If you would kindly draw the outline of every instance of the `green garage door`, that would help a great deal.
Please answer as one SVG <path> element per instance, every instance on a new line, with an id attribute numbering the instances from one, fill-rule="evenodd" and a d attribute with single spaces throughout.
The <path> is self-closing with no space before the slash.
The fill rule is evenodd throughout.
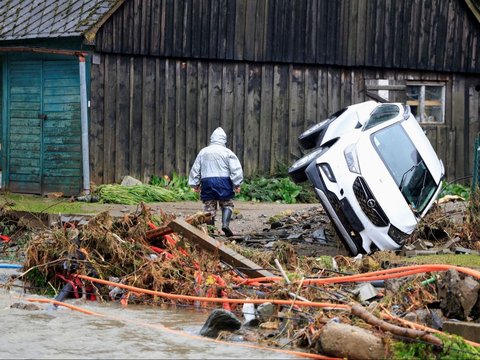
<path id="1" fill-rule="evenodd" d="M 15 192 L 41 194 L 52 192 L 62 192 L 66 195 L 76 195 L 81 191 L 82 183 L 81 156 L 81 130 L 79 74 L 78 61 L 8 61 L 8 139 L 7 184 L 9 190 Z"/>

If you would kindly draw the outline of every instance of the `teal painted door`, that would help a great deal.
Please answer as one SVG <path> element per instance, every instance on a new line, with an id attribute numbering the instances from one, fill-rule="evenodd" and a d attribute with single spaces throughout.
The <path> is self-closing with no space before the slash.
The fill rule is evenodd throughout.
<path id="1" fill-rule="evenodd" d="M 81 156 L 81 134 L 80 93 L 78 61 L 14 61 L 10 60 L 8 66 L 8 136 L 7 185 L 9 190 L 13 192 L 43 194 L 51 192 L 62 192 L 66 195 L 76 195 L 81 191 L 82 181 Z"/>

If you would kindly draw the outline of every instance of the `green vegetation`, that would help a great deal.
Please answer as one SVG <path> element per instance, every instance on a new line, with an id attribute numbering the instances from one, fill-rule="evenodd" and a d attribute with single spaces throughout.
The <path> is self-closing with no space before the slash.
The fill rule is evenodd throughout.
<path id="1" fill-rule="evenodd" d="M 105 184 L 107 185 L 102 185 L 97 188 L 96 193 L 100 202 L 107 203 L 112 203 L 130 205 L 135 205 L 144 202 L 148 203 L 153 202 L 173 202 L 179 200 L 174 191 L 158 186 L 141 184 L 137 185 L 125 186 L 117 184 Z"/>
<path id="2" fill-rule="evenodd" d="M 194 192 L 188 184 L 188 176 L 180 176 L 174 172 L 171 179 L 167 176 L 160 177 L 153 175 L 150 181 L 150 185 L 158 186 L 163 187 L 172 191 L 175 193 L 175 197 L 179 200 L 188 201 L 195 201 L 199 199 L 198 193 Z"/>
<path id="3" fill-rule="evenodd" d="M 240 193 L 236 198 L 237 200 L 244 201 L 269 202 L 274 202 L 290 204 L 299 203 L 312 203 L 316 202 L 316 199 L 310 184 L 296 184 L 288 177 L 283 177 L 279 176 L 275 177 L 263 177 L 260 176 L 249 179 L 245 179 L 243 184 L 242 184 Z"/>
<path id="4" fill-rule="evenodd" d="M 35 213 L 59 213 L 63 214 L 70 213 L 87 213 L 92 212 L 85 205 L 84 203 L 70 201 L 70 199 L 63 198 L 55 199 L 46 198 L 38 195 L 28 195 L 5 193 L 0 198 L 0 206 L 13 211 L 21 211 Z"/>
<path id="5" fill-rule="evenodd" d="M 242 184 L 240 193 L 237 197 L 237 200 L 267 202 L 278 202 L 291 204 L 296 202 L 302 188 L 291 181 L 290 178 L 272 178 L 258 177 L 251 179 L 245 179 L 244 183 Z"/>
<path id="6" fill-rule="evenodd" d="M 442 189 L 442 190 L 439 197 L 440 198 L 447 195 L 453 195 L 460 196 L 466 200 L 469 200 L 471 191 L 471 187 L 464 185 L 455 183 L 451 183 L 443 182 Z"/>
<path id="7" fill-rule="evenodd" d="M 439 264 L 452 265 L 473 268 L 480 268 L 480 256 L 473 254 L 442 254 L 438 255 L 429 255 L 412 257 L 408 257 L 402 258 L 401 262 L 409 262 L 417 264 Z"/>
<path id="8" fill-rule="evenodd" d="M 444 346 L 440 349 L 436 348 L 432 345 L 422 342 L 412 342 L 408 343 L 404 342 L 398 342 L 394 343 L 393 348 L 394 353 L 392 357 L 395 359 L 426 359 L 430 360 L 447 359 L 451 360 L 456 359 L 478 359 L 480 356 L 480 350 L 471 345 L 467 344 L 461 337 L 452 335 L 453 336 L 448 336 L 438 334 L 434 335 L 442 339 Z"/>

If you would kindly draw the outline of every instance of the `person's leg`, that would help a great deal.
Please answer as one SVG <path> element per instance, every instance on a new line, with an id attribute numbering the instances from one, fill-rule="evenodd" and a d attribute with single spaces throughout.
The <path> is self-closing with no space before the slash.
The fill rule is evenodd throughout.
<path id="1" fill-rule="evenodd" d="M 217 201 L 215 200 L 205 200 L 204 202 L 203 200 L 204 207 L 204 211 L 210 213 L 211 215 L 211 220 L 207 222 L 207 225 L 210 225 L 215 226 L 215 220 L 217 205 Z"/>
<path id="2" fill-rule="evenodd" d="M 233 236 L 233 232 L 231 230 L 229 226 L 233 212 L 234 205 L 232 199 L 228 200 L 223 200 L 219 201 L 222 212 L 222 231 L 224 232 L 225 236 L 229 237 Z"/>

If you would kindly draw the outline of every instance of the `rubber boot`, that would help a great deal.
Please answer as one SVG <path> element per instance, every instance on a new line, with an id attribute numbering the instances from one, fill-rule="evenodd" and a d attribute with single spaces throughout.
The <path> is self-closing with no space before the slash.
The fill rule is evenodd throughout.
<path id="1" fill-rule="evenodd" d="M 229 227 L 229 226 L 232 214 L 232 209 L 230 208 L 222 208 L 222 230 L 225 234 L 226 237 L 230 237 L 234 235 Z"/>

